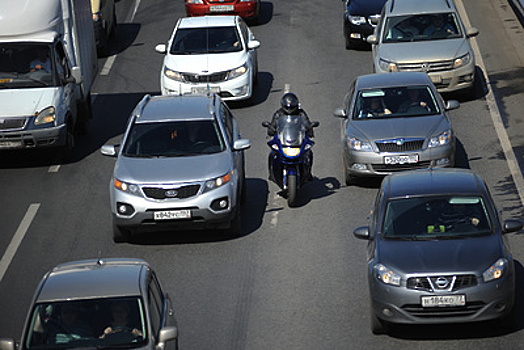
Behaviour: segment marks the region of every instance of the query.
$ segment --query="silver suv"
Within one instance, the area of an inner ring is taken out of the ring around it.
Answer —
[[[374,35],[368,37],[368,42],[372,44],[374,68],[377,73],[402,71],[422,71],[427,73],[436,87],[441,92],[450,92],[460,90],[474,92],[475,70],[475,58],[468,39],[479,34],[478,29],[472,27],[466,29],[452,0],[389,0],[384,6],[379,24],[376,28]]]
[[[232,235],[241,234],[240,203],[245,194],[244,150],[250,147],[250,141],[241,137],[236,121],[227,105],[215,94],[207,95],[200,94],[177,96],[145,96],[132,113],[121,146],[104,145],[101,150],[104,155],[118,157],[110,184],[110,197],[113,222],[114,242],[128,241],[132,232],[139,229],[159,230],[165,228],[174,229],[212,228],[229,229]]]

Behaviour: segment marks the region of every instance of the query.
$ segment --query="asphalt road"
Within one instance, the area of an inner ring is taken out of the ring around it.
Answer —
[[[353,228],[364,225],[380,182],[370,181],[356,187],[345,187],[343,179],[340,138],[340,120],[332,116],[333,109],[340,106],[353,78],[372,71],[370,51],[346,51],[342,34],[343,3],[339,1],[287,0],[263,1],[261,23],[251,28],[262,44],[259,50],[259,80],[253,105],[231,104],[245,138],[251,139],[252,147],[246,154],[248,202],[243,209],[243,236],[236,239],[225,238],[214,232],[178,232],[141,235],[129,244],[113,244],[108,191],[114,160],[101,155],[99,149],[104,143],[118,143],[130,112],[145,93],[158,94],[162,56],[154,52],[155,45],[167,41],[177,19],[184,15],[183,1],[161,0],[120,0],[117,4],[119,22],[110,57],[99,59],[100,72],[95,85],[94,118],[89,126],[88,135],[80,139],[72,162],[56,167],[52,156],[46,152],[2,154],[0,169],[0,250],[6,250],[17,232],[26,233],[9,264],[0,263],[6,270],[0,278],[0,336],[19,338],[33,293],[43,274],[58,263],[93,257],[137,257],[146,259],[155,268],[164,287],[172,296],[180,328],[180,348],[185,349],[410,349],[517,349],[524,343],[524,298],[518,294],[519,324],[515,332],[501,333],[491,324],[460,325],[431,327],[397,327],[390,336],[375,336],[370,333],[365,254],[366,244],[352,236]],[[464,0],[470,20],[481,32],[477,40],[487,69],[480,74],[492,89],[517,160],[522,161],[524,143],[522,133],[523,81],[524,33],[506,0],[473,1]],[[300,195],[301,206],[290,210],[274,184],[267,181],[266,157],[268,150],[262,121],[270,119],[287,84],[298,95],[311,118],[322,123],[316,131],[314,174],[316,178]],[[460,98],[461,108],[450,113],[459,142],[456,165],[478,171],[486,180],[504,218],[523,217],[524,212],[486,101],[488,90],[479,84],[478,99],[468,101]],[[518,289],[524,288],[524,238],[512,234],[509,238],[518,267]],[[29,208],[38,208],[26,232],[20,227]]]

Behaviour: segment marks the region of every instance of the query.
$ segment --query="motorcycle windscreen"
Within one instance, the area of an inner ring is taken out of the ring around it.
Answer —
[[[300,147],[305,137],[306,131],[306,127],[305,120],[299,115],[289,115],[280,117],[277,121],[277,129],[278,137],[283,147]]]

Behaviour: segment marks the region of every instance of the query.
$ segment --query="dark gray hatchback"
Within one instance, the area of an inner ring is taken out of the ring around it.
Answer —
[[[368,279],[371,303],[371,329],[376,334],[387,331],[390,323],[419,324],[458,323],[502,319],[505,326],[512,327],[515,320],[515,274],[514,263],[503,234],[522,230],[521,220],[507,220],[502,224],[486,184],[477,173],[463,169],[434,169],[405,172],[387,176],[384,180],[378,193],[368,226],[356,228],[353,234],[358,238],[368,240]]]

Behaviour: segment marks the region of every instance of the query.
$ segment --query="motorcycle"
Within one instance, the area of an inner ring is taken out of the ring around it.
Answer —
[[[280,117],[277,121],[275,129],[269,122],[263,122],[262,126],[268,128],[268,134],[273,137],[267,143],[271,150],[269,155],[268,164],[270,179],[274,181],[279,187],[283,189],[287,197],[288,206],[295,206],[297,199],[297,192],[306,182],[312,180],[311,170],[313,158],[313,154],[311,149],[314,143],[308,136],[306,130],[306,122],[300,115],[288,115]],[[319,126],[319,122],[312,122],[310,127],[315,127]]]

